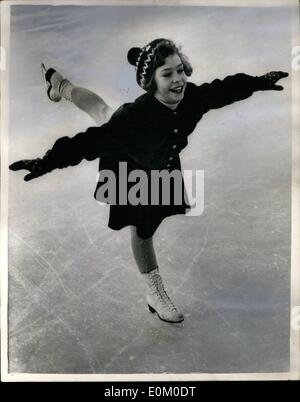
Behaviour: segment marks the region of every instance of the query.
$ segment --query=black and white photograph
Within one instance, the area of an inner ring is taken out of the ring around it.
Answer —
[[[299,279],[299,75],[300,68],[299,1],[294,1],[100,1],[7,1],[1,2],[1,343],[1,369],[3,381],[160,381],[276,379],[299,380],[299,334],[300,322]]]

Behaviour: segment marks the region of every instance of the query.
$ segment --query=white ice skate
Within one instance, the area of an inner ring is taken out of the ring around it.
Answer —
[[[164,288],[161,276],[160,276],[157,269],[147,274],[143,274],[144,277],[148,286],[147,299],[149,311],[152,313],[156,312],[159,318],[164,321],[172,323],[178,323],[183,321],[184,317],[182,313],[178,311],[174,304],[171,300]]]
[[[43,63],[41,63],[42,74],[44,79],[48,97],[51,101],[55,102],[59,102],[63,97],[67,100],[71,100],[71,93],[73,86],[70,81],[66,79],[59,73],[55,69],[51,68],[47,69]]]

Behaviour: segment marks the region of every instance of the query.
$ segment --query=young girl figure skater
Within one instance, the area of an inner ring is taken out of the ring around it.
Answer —
[[[192,68],[188,60],[171,40],[163,39],[156,39],[142,48],[131,48],[128,53],[128,60],[136,69],[136,78],[138,85],[147,91],[133,102],[124,104],[115,112],[96,94],[84,88],[77,87],[52,68],[47,70],[43,65],[48,97],[53,101],[57,102],[65,98],[90,115],[97,125],[70,138],[66,136],[58,139],[50,150],[41,158],[18,161],[9,166],[14,171],[25,169],[30,172],[23,179],[28,181],[57,169],[61,169],[79,164],[83,159],[92,160],[100,157],[100,173],[105,169],[112,171],[116,178],[116,189],[124,179],[119,170],[120,162],[126,162],[128,176],[135,169],[143,170],[149,179],[152,171],[181,172],[179,152],[188,145],[188,137],[206,112],[250,97],[255,91],[272,90],[283,90],[282,86],[276,85],[278,80],[288,76],[286,72],[274,71],[258,77],[251,76],[241,73],[198,86],[186,80],[192,75]],[[156,312],[159,318],[165,321],[174,323],[183,321],[184,316],[174,304],[166,292],[160,274],[153,244],[153,235],[164,218],[177,214],[185,214],[190,207],[186,201],[183,184],[181,202],[175,201],[172,195],[173,187],[170,188],[170,204],[165,206],[160,198],[158,205],[140,203],[136,205],[111,202],[108,227],[117,230],[129,225],[131,230],[131,243],[135,261],[147,284],[147,302],[151,312]],[[101,185],[99,181],[95,193],[97,200]],[[128,192],[133,187],[128,182]],[[148,196],[151,200],[151,187]]]

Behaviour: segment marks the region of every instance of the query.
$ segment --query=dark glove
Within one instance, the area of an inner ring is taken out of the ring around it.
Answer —
[[[285,72],[279,71],[272,71],[262,76],[258,77],[259,81],[259,89],[262,90],[281,90],[285,89],[283,87],[279,85],[275,85],[278,80],[283,78],[288,77],[289,74]]]
[[[29,171],[30,173],[25,176],[24,179],[25,181],[29,181],[33,179],[43,175],[51,171],[47,165],[46,161],[44,159],[38,158],[37,159],[29,160],[21,160],[14,163],[9,166],[9,169],[15,171],[22,170],[24,169]]]

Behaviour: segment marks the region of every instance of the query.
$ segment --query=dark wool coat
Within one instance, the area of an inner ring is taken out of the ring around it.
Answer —
[[[83,159],[92,160],[100,157],[100,173],[104,169],[111,169],[116,174],[118,187],[119,161],[127,161],[128,173],[135,169],[143,169],[149,177],[152,170],[158,170],[167,169],[170,173],[175,169],[181,169],[179,154],[188,144],[188,137],[193,131],[203,115],[211,109],[215,109],[249,97],[255,91],[262,89],[261,78],[242,74],[237,74],[228,77],[198,86],[192,83],[187,83],[184,97],[176,109],[172,110],[157,100],[153,95],[146,93],[138,98],[132,103],[127,103],[123,105],[116,111],[108,122],[99,127],[91,127],[71,138],[65,137],[58,139],[51,150],[47,152],[46,158],[51,169],[77,165]],[[184,214],[189,206],[184,200],[184,185],[181,205],[124,205],[110,205],[109,227],[113,229],[120,229],[128,225],[137,225],[139,235],[144,238],[151,237],[163,219],[168,216],[178,214]],[[98,183],[95,193],[96,199],[98,189],[102,183]]]

